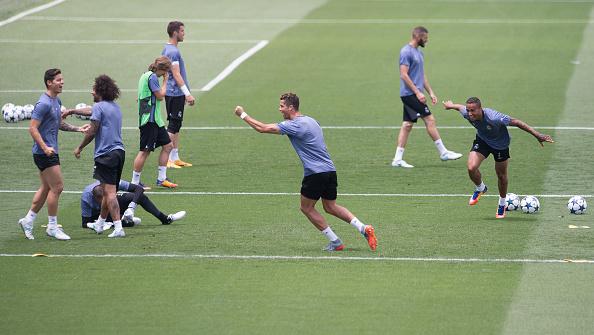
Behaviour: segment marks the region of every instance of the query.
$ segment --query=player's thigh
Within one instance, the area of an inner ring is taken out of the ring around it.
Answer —
[[[47,185],[48,185],[50,189],[59,190],[61,191],[63,188],[63,178],[60,165],[54,165],[44,169],[40,174],[42,181]]]
[[[475,170],[479,168],[482,163],[486,158],[483,154],[477,151],[471,151],[468,156],[467,165],[468,170]]]

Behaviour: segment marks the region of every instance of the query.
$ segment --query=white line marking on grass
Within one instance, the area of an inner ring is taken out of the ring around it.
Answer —
[[[36,13],[57,5],[65,1],[66,0],[58,0],[39,6],[25,11],[11,17],[5,20],[0,22],[0,27],[18,20],[25,17],[25,16]]]
[[[14,39],[0,39],[0,43],[25,44],[159,44],[163,44],[163,40],[36,40]],[[251,44],[260,42],[262,40],[184,40],[184,44]]]
[[[400,126],[322,126],[323,129],[342,130],[367,130],[365,129],[373,130],[396,129],[400,129]],[[246,126],[210,126],[200,127],[184,126],[184,130],[250,130],[253,128]],[[593,131],[594,127],[560,126],[534,126],[535,129],[558,130],[574,130],[578,131],[582,130],[589,131]],[[438,126],[437,129],[475,129],[471,126]],[[28,127],[21,127],[17,126],[13,127],[9,126],[0,126],[0,129],[15,130],[28,130]],[[138,130],[138,127],[122,127],[122,130]],[[515,127],[510,127],[509,130],[515,130],[520,129]],[[84,90],[84,93],[88,93],[90,90]],[[38,92],[44,92],[46,91],[38,90]],[[0,91],[0,93],[5,93],[5,91]],[[126,91],[121,89],[120,89],[120,91]],[[137,91],[134,89],[130,89],[131,90]]]
[[[170,196],[174,195],[217,196],[297,196],[301,194],[297,192],[210,192],[176,191],[169,192],[167,191],[158,192],[150,191],[146,191],[145,194],[156,195],[163,195]],[[426,194],[404,193],[339,193],[338,196],[353,197],[435,197],[468,197],[470,194]],[[534,196],[544,198],[570,198],[576,194],[544,194],[538,195],[530,194]],[[37,190],[0,190],[0,193],[35,193]],[[63,191],[62,194],[82,194],[82,191]],[[499,195],[491,194],[486,194],[481,197],[499,197]],[[588,194],[580,196],[587,198],[592,198],[594,195]],[[518,196],[526,196],[528,195],[518,194]]]
[[[203,87],[202,87],[201,91],[205,91],[205,92],[209,91],[220,82],[226,78],[230,74],[242,63],[267,45],[270,42],[266,40],[262,40],[253,47],[248,50],[232,62],[218,75]]]
[[[584,19],[538,19],[522,18],[510,19],[488,18],[477,19],[459,18],[420,18],[366,19],[305,19],[283,18],[261,18],[257,19],[241,18],[216,18],[204,19],[180,18],[186,23],[223,24],[415,24],[422,21],[426,24],[582,24],[593,23],[594,20]],[[169,18],[161,18],[101,17],[68,17],[46,16],[33,16],[25,18],[26,20],[37,21],[59,21],[82,22],[114,22],[137,23],[145,23],[168,22]]]
[[[455,263],[561,263],[577,263],[594,264],[594,260],[584,259],[516,259],[494,258],[443,258],[437,257],[433,258],[419,257],[368,257],[346,256],[297,256],[275,255],[245,255],[191,254],[88,254],[51,254],[46,257],[61,258],[168,258],[191,259],[256,260],[272,261],[279,260],[330,261],[372,261],[395,262],[432,262]],[[1,253],[0,257],[31,257],[34,255],[28,254],[13,254]]]

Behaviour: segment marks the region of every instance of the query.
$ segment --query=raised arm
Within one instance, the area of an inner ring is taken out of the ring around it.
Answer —
[[[542,142],[554,143],[554,141],[550,135],[543,134],[537,131],[526,123],[521,120],[513,118],[511,118],[510,125],[510,126],[514,126],[519,128],[533,135],[538,141],[541,146],[544,146]]]
[[[235,110],[235,114],[242,119],[249,125],[254,129],[260,133],[280,134],[280,129],[277,124],[266,124],[259,121],[249,116],[244,110],[242,106],[236,106]]]
[[[61,115],[63,119],[69,116],[70,115],[77,115],[86,116],[90,117],[92,114],[92,106],[87,106],[82,108],[76,109],[66,109]]]
[[[450,100],[446,100],[448,101],[442,101],[443,104],[445,109],[447,110],[454,109],[458,111],[460,111],[464,106],[465,105],[457,104],[454,103]]]

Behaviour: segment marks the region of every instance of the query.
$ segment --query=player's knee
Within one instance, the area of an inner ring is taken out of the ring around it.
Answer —
[[[180,133],[178,132],[180,131],[182,124],[182,120],[178,119],[170,119],[169,122],[167,129],[168,132],[174,134]]]
[[[403,122],[402,125],[402,129],[406,131],[411,131],[413,127],[413,123],[411,122]]]
[[[55,194],[60,194],[63,192],[64,186],[63,182],[59,182],[51,186],[50,191],[51,192]]]

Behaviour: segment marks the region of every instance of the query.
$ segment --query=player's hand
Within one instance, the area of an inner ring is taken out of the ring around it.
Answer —
[[[82,149],[80,147],[76,147],[74,150],[74,156],[78,159],[80,159],[80,157]]]
[[[450,100],[446,100],[448,101],[442,101],[442,105],[443,104],[445,109],[453,109],[454,107],[454,103]]]
[[[90,124],[87,124],[80,126],[78,131],[86,134],[89,130],[90,130],[91,126]]]
[[[234,111],[236,115],[236,116],[240,117],[241,115],[244,111],[243,107],[241,106],[236,106]]]
[[[61,114],[61,118],[64,119],[68,117],[68,116],[73,114],[74,109],[68,109],[64,110]]]
[[[53,147],[46,147],[46,149],[44,149],[44,152],[46,156],[50,157],[54,155],[55,155],[55,151]]]
[[[192,95],[188,95],[187,97],[186,95],[186,102],[191,106],[193,106],[195,103],[195,99]]]
[[[554,141],[550,135],[543,134],[539,133],[537,136],[537,140],[538,140],[540,145],[544,147],[543,142],[554,143]]]
[[[431,100],[433,105],[435,105],[436,104],[438,100],[436,95],[432,93],[431,95],[430,93]]]
[[[421,103],[426,104],[426,99],[425,95],[422,92],[418,91],[420,92],[416,93],[416,96]]]

